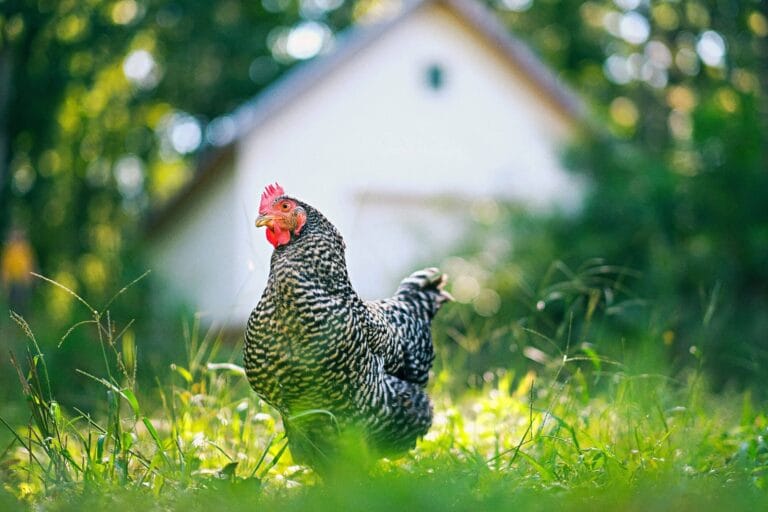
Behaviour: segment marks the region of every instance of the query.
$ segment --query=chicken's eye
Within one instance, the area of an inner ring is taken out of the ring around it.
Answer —
[[[280,208],[284,211],[288,211],[290,208],[290,204],[287,202],[283,202],[282,204],[281,202]]]

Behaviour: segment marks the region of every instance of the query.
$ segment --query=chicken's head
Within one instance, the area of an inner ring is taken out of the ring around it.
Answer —
[[[262,194],[259,209],[259,215],[256,220],[256,227],[266,226],[266,239],[276,248],[289,243],[293,237],[299,235],[306,222],[306,211],[296,200],[286,196],[283,189],[278,183],[267,186]]]

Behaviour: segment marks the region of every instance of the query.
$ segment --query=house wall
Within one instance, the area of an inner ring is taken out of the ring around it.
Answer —
[[[205,320],[229,323],[237,298],[237,278],[230,270],[241,260],[236,253],[234,238],[238,215],[245,217],[245,213],[238,210],[232,199],[234,195],[234,172],[230,167],[218,171],[214,179],[209,180],[204,194],[196,194],[164,229],[153,235],[149,245],[149,256],[154,274],[161,284],[155,300],[162,302],[170,299],[190,301]]]
[[[185,218],[173,252],[184,255],[198,239],[219,237],[234,247],[234,256],[213,248],[208,259],[222,262],[186,284],[190,296],[199,297],[201,307],[214,311],[226,309],[234,322],[243,322],[259,298],[268,274],[271,248],[253,224],[263,186],[278,180],[287,192],[320,209],[339,229],[347,242],[347,259],[353,284],[364,299],[390,294],[404,275],[418,263],[439,264],[462,238],[473,201],[492,198],[520,201],[534,207],[574,203],[577,186],[564,175],[557,158],[558,149],[571,130],[570,120],[550,103],[505,58],[445,8],[429,4],[415,12],[274,115],[239,143],[232,188],[219,187],[200,210]],[[444,87],[436,90],[427,86],[427,68],[436,64],[444,70]],[[191,273],[168,256],[165,265],[178,275]],[[215,281],[217,288],[213,294],[208,286]]]

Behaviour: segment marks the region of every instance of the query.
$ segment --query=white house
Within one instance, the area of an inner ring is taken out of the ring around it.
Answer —
[[[463,237],[474,202],[485,199],[512,201],[539,208],[577,202],[578,188],[560,165],[558,152],[583,119],[580,103],[522,43],[511,36],[491,12],[473,0],[423,0],[405,5],[387,21],[354,28],[340,36],[333,51],[298,66],[263,93],[224,119],[232,141],[216,151],[198,170],[195,180],[151,222],[148,248],[154,269],[167,283],[165,290],[190,301],[212,321],[234,326],[243,323],[264,289],[272,249],[254,223],[263,186],[278,181],[288,193],[318,208],[339,228],[347,243],[347,261],[353,284],[363,298],[389,295],[416,264],[440,263]]]

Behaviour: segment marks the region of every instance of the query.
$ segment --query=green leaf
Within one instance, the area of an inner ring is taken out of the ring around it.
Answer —
[[[236,469],[239,463],[237,462],[230,462],[223,467],[219,472],[219,477],[230,479],[234,478]]]
[[[135,395],[131,389],[127,388],[123,388],[120,392],[121,396],[125,398],[131,406],[133,410],[135,417],[138,418],[140,414],[140,407],[137,399]]]
[[[98,436],[96,445],[97,447],[97,451],[96,456],[98,461],[101,461],[103,457],[104,452],[104,448],[106,440],[106,435],[103,434]]]
[[[166,463],[170,465],[170,461],[168,457],[165,452],[162,442],[159,435],[157,431],[151,422],[147,417],[143,417],[142,420],[143,423],[147,429],[155,443],[159,451]]]
[[[594,368],[598,372],[600,372],[602,368],[602,362],[598,353],[592,348],[586,344],[581,345],[581,349],[588,357]]]
[[[50,404],[51,413],[54,419],[55,424],[60,427],[63,423],[63,419],[60,406],[57,401],[52,401]]]
[[[192,374],[185,368],[174,364],[172,364],[171,369],[177,372],[186,382],[191,384],[193,380]]]
[[[129,432],[124,432],[121,440],[123,452],[127,452],[133,446],[134,442],[134,435]]]
[[[539,473],[541,477],[547,481],[553,481],[557,479],[556,475],[550,470],[544,466],[531,456],[521,450],[517,453],[522,457]]]

